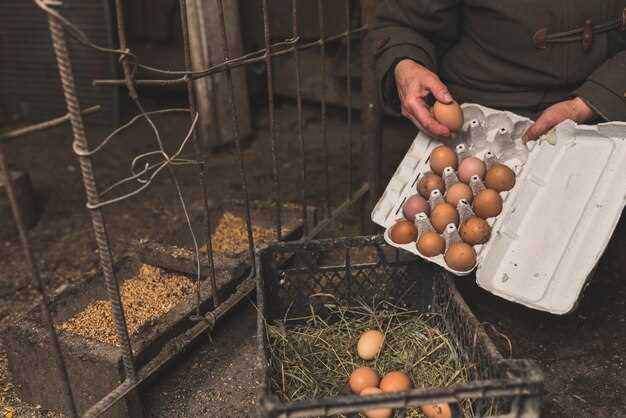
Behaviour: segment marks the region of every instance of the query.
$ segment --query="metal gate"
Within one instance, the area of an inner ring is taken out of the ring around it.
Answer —
[[[348,184],[344,201],[333,206],[330,201],[330,191],[334,184],[329,172],[329,151],[327,133],[327,102],[325,89],[319,92],[324,168],[323,219],[312,228],[304,231],[304,239],[312,238],[355,204],[371,202],[377,197],[380,187],[380,114],[373,72],[373,55],[369,53],[369,42],[362,42],[360,50],[353,48],[354,37],[365,37],[376,0],[344,1],[346,14],[346,30],[339,35],[325,36],[324,0],[317,0],[320,39],[303,43],[299,35],[298,0],[291,1],[292,37],[273,44],[270,39],[270,22],[267,0],[262,0],[262,16],[265,48],[232,58],[227,43],[223,41],[225,60],[201,71],[192,71],[187,16],[187,0],[180,0],[186,66],[185,70],[173,71],[142,65],[127,47],[122,0],[115,0],[118,48],[107,48],[96,44],[64,16],[66,11],[62,0],[33,0],[47,17],[68,112],[66,116],[6,134],[0,138],[0,173],[4,179],[27,262],[37,292],[59,373],[61,386],[72,416],[79,415],[49,305],[20,211],[2,147],[4,141],[69,121],[72,127],[74,139],[73,151],[78,156],[107,293],[110,300],[126,378],[121,384],[79,416],[85,417],[99,416],[125,397],[204,332],[211,329],[228,311],[254,290],[255,259],[247,173],[238,126],[239,111],[234,100],[233,69],[262,62],[266,69],[273,186],[273,214],[276,239],[283,240],[282,223],[281,179],[276,149],[276,119],[274,99],[273,58],[291,53],[294,61],[298,126],[293,138],[299,145],[301,195],[298,203],[305,225],[308,211],[306,155],[303,134],[303,105],[300,55],[302,51],[316,47],[325,58],[327,45],[340,41],[344,43],[347,102],[345,120],[348,140],[346,157]],[[113,262],[108,233],[102,212],[103,208],[147,191],[151,183],[161,172],[169,176],[177,192],[194,249],[194,270],[197,276],[198,307],[193,318],[194,326],[183,335],[174,337],[166,347],[143,366],[138,367],[131,345]],[[247,228],[250,275],[224,300],[219,299],[215,278],[207,186],[206,163],[211,157],[198,143],[196,132],[199,117],[194,94],[194,81],[218,73],[225,73],[230,99],[236,158],[238,166]],[[82,116],[97,109],[83,109],[79,103],[67,42],[68,34],[83,46],[119,58],[125,78],[117,80],[98,80],[93,83],[102,86],[125,86],[137,110],[137,115],[114,131],[101,142],[88,141]],[[140,120],[146,120],[152,128],[157,146],[154,151],[139,155],[135,159],[130,177],[119,180],[106,190],[100,190],[91,161],[119,132]],[[361,139],[367,161],[367,177],[356,187],[353,153],[354,142],[353,127],[351,58],[356,54],[362,54],[361,63]],[[202,232],[192,228],[187,207],[174,168],[178,165],[192,165],[197,167],[199,180],[202,186],[205,223]],[[136,86],[168,86],[173,84],[187,85],[189,108],[146,111]],[[190,126],[174,153],[166,151],[152,116],[174,113],[189,113]],[[202,312],[199,305],[201,246],[203,239],[208,247],[207,260],[214,308],[207,312]],[[224,0],[217,0],[222,41],[226,39],[226,26],[224,16]],[[351,16],[356,5],[367,18],[363,26],[353,27]],[[138,68],[155,75],[155,79],[136,79],[135,73]],[[134,190],[110,197],[120,186],[135,184]],[[193,146],[194,158],[183,158],[182,151],[187,143]],[[323,81],[329,74],[324,59],[319,69]],[[153,159],[145,163],[146,156]]]

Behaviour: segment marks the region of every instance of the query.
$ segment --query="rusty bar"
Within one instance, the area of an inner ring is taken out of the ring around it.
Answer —
[[[326,49],[325,30],[324,13],[323,0],[318,0],[319,27],[321,62],[321,90],[320,94],[321,106],[321,133],[323,145],[324,173],[324,183],[325,187],[324,194],[324,202],[323,207],[326,215],[329,215],[330,211],[330,190],[329,167],[329,157],[327,131],[326,84],[327,75],[326,74]]]
[[[303,114],[302,95],[301,80],[300,63],[299,48],[295,47],[293,51],[295,69],[296,87],[296,94],[298,125],[297,132],[301,164],[301,199],[302,203],[303,233],[306,237],[308,226],[308,218],[306,188],[307,184],[306,179],[306,157],[303,130]],[[292,0],[292,35],[294,39],[299,37],[299,31],[297,13],[297,0]]]
[[[346,79],[347,101],[346,110],[347,114],[348,156],[347,155],[348,163],[348,192],[347,197],[350,202],[352,199],[352,186],[353,166],[352,143],[352,97],[351,74],[351,5],[351,0],[345,0],[346,20],[346,36],[345,40],[346,44]]]
[[[362,64],[361,68],[362,74],[361,78],[362,84],[361,127],[362,148],[367,160],[367,181],[369,185],[369,196],[366,211],[371,212],[381,192],[382,152],[382,112],[380,104],[374,67],[374,56],[372,31],[362,39]],[[362,1],[362,15],[366,20],[367,26],[373,27],[375,15],[376,0]],[[375,226],[370,222],[367,229],[369,233],[376,231]]]
[[[100,265],[104,276],[106,291],[112,303],[112,311],[121,350],[124,368],[127,378],[136,379],[133,356],[128,333],[117,280],[115,276],[109,240],[101,209],[94,209],[90,212],[100,260]],[[76,88],[64,31],[62,23],[53,16],[48,15],[49,26],[56,58],[74,137],[75,148],[85,151],[89,150],[79,103],[76,93]],[[98,189],[94,175],[91,158],[87,156],[79,156],[79,162],[89,205],[97,205],[99,201]],[[61,6],[62,2],[58,0],[57,5]]]
[[[214,306],[219,306],[219,298],[216,281],[212,242],[212,231],[206,179],[206,159],[203,152],[201,151],[196,130],[194,129],[192,135],[192,141],[196,160],[201,162],[199,169],[199,176],[202,193],[202,198],[206,236],[206,242],[210,275],[209,274],[213,302]],[[189,45],[189,31],[187,9],[187,4],[186,0],[179,0],[180,7],[181,21],[185,58],[185,67],[188,71],[191,67],[191,53]],[[187,76],[187,91],[192,121],[196,112],[196,99],[193,81]],[[200,272],[198,272],[196,287],[196,315],[200,316],[200,306],[201,302],[200,287]]]
[[[251,260],[251,265],[252,271],[255,271],[256,263],[254,248],[254,240],[253,236],[250,205],[244,158],[241,146],[241,141],[238,123],[238,111],[235,99],[231,68],[227,66],[226,74],[227,84],[229,93],[229,100],[231,105],[232,121],[234,137],[239,164],[239,170],[242,183],[242,192],[244,196],[246,220],[249,248],[249,253]],[[226,29],[226,22],[224,12],[223,0],[218,0],[219,21],[221,22],[221,33],[223,44],[224,61],[229,61],[229,50]]]
[[[4,184],[13,215],[28,268],[30,272],[32,284],[39,296],[39,303],[44,323],[47,329],[48,334],[53,350],[53,356],[55,360],[55,365],[61,377],[61,391],[67,402],[72,417],[78,417],[78,414],[72,391],[68,373],[54,326],[54,321],[49,309],[49,301],[44,288],[40,275],[39,270],[34,260],[32,249],[20,207],[18,201],[14,183],[5,157],[4,146],[0,143],[0,176],[1,184]]]
[[[269,124],[271,145],[273,176],[276,212],[275,217],[275,223],[277,240],[282,240],[281,211],[280,186],[280,182],[276,143],[276,128],[272,65],[270,30],[269,14],[268,9],[267,0],[262,0],[262,7],[264,30],[265,45],[266,47],[265,60],[267,75],[268,105],[269,111]]]
[[[117,32],[120,50],[124,51],[128,51],[124,24],[125,23],[123,7],[123,3],[122,0],[115,0],[115,4],[117,27]],[[132,70],[128,61],[128,56],[124,54],[121,58],[121,62],[125,78],[126,85],[128,89],[130,97],[134,100],[136,100],[138,96],[132,77]]]
[[[69,121],[70,117],[68,113],[66,115],[43,122],[20,128],[0,134],[0,141],[15,139],[22,136],[59,126]],[[98,105],[87,108],[80,113],[84,116],[89,115],[101,110],[101,106]]]
[[[331,211],[329,215],[324,219],[317,224],[309,233],[305,238],[309,239],[315,236],[336,219],[345,212],[351,207],[353,203],[365,197],[369,189],[369,185],[366,183],[353,193],[352,200],[347,200]]]
[[[202,320],[183,334],[171,340],[162,350],[159,354],[140,370],[138,380],[133,382],[126,380],[114,389],[106,396],[91,407],[81,418],[94,418],[100,416],[113,406],[124,398],[130,392],[160,369],[172,358],[176,355],[181,353],[193,342],[200,336],[214,327],[216,323],[248,296],[255,290],[256,285],[253,272],[250,276],[243,281],[232,295],[213,311],[204,316]]]

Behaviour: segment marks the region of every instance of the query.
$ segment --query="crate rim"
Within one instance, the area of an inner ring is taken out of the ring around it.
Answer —
[[[543,395],[544,375],[537,362],[529,359],[508,359],[503,357],[483,327],[460,294],[450,273],[442,269],[435,270],[435,274],[445,281],[450,290],[452,298],[467,317],[472,327],[476,329],[476,338],[481,340],[498,367],[512,366],[522,376],[497,379],[484,379],[444,388],[421,388],[399,393],[389,393],[364,397],[356,395],[345,395],[332,398],[323,398],[286,402],[280,400],[273,394],[268,394],[269,383],[267,379],[268,362],[266,357],[264,341],[265,335],[265,308],[263,258],[274,253],[315,248],[327,249],[338,248],[349,248],[358,245],[387,245],[382,234],[364,236],[283,242],[275,242],[259,249],[256,253],[257,319],[257,352],[256,373],[259,383],[257,391],[257,416],[262,417],[306,417],[345,412],[358,412],[372,406],[393,408],[417,407],[421,405],[444,402],[458,402],[461,398],[470,399],[480,399],[490,397],[527,397]],[[415,262],[426,262],[417,258]]]

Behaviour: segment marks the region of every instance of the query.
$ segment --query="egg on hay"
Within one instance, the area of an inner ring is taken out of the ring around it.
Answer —
[[[363,414],[368,418],[390,418],[393,414],[393,410],[390,408],[374,408],[363,411]],[[366,396],[377,395],[383,393],[383,391],[376,387],[371,387],[363,390],[360,394],[362,396]]]
[[[377,330],[370,330],[363,333],[360,337],[357,344],[357,353],[361,359],[366,360],[372,360],[377,357],[382,348],[384,341],[384,334]]]
[[[359,368],[356,368],[352,373],[349,380],[349,385],[352,392],[356,394],[360,394],[364,389],[371,387],[378,387],[380,379],[376,371],[370,368],[363,367]]]
[[[384,392],[400,392],[407,391],[411,389],[412,385],[410,378],[404,373],[399,371],[393,371],[386,374],[380,382],[380,389]]]
[[[441,403],[437,404],[433,404],[423,405],[420,408],[423,414],[428,418],[452,418],[452,411],[450,407],[447,403]]]

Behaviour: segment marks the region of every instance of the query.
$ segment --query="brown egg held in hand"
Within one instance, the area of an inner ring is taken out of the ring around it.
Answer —
[[[475,157],[467,157],[459,164],[458,173],[457,173],[460,180],[465,183],[469,183],[472,176],[477,175],[480,179],[484,178],[486,170],[486,166],[483,161]]]
[[[427,257],[434,257],[443,253],[445,249],[445,240],[440,235],[433,231],[427,231],[422,233],[417,242],[417,248],[419,252],[423,255]]]
[[[431,212],[431,223],[436,231],[441,234],[449,223],[453,223],[458,227],[458,212],[451,204],[447,203],[441,203],[434,208]]]
[[[374,409],[368,409],[362,413],[368,418],[390,418],[394,411],[390,408],[376,408]],[[384,392],[380,389],[375,387],[371,387],[363,390],[359,395],[364,396],[377,395]]]
[[[491,229],[487,221],[479,217],[475,216],[466,220],[460,227],[459,233],[463,241],[471,245],[483,244],[489,240]]]
[[[355,394],[359,394],[365,389],[371,387],[378,387],[379,382],[380,380],[378,374],[373,369],[369,368],[356,368],[352,373],[350,377],[349,384],[350,388]]]
[[[440,145],[433,149],[430,155],[430,166],[433,172],[441,176],[445,168],[450,167],[456,170],[458,163],[458,157],[454,150],[444,145]]]
[[[405,218],[413,223],[417,214],[422,213],[430,214],[430,207],[427,200],[421,196],[416,194],[409,197],[405,202],[403,206],[403,213]]]
[[[471,188],[467,184],[459,182],[454,184],[448,188],[445,197],[446,201],[456,208],[461,199],[465,199],[470,204],[473,198],[473,194]]]
[[[512,169],[505,165],[499,163],[490,168],[487,173],[485,177],[485,184],[487,188],[500,192],[511,190],[515,184],[515,175]]]
[[[455,271],[464,272],[471,270],[475,266],[476,260],[476,254],[472,246],[463,242],[458,242],[450,245],[444,256],[447,265]]]
[[[377,330],[369,330],[362,334],[358,341],[357,346],[357,352],[360,358],[364,360],[371,360],[375,358],[379,353],[383,345],[384,341],[384,337],[383,333]]]
[[[428,200],[432,191],[435,190],[439,190],[443,195],[445,188],[444,183],[442,179],[439,175],[428,173],[421,179],[419,183],[418,190],[421,196]]]
[[[501,212],[503,203],[499,193],[491,189],[487,189],[482,191],[474,197],[474,199],[472,207],[475,214],[481,218],[486,219],[498,216]]]
[[[438,122],[447,127],[450,131],[455,132],[462,128],[464,121],[464,115],[462,109],[456,101],[449,104],[444,104],[438,101],[434,105],[432,111],[433,111],[433,115]]]
[[[428,418],[452,418],[452,411],[449,405],[445,403],[440,404],[436,404],[424,405],[420,407],[423,414]]]
[[[392,241],[397,244],[407,244],[416,241],[418,233],[416,226],[412,222],[404,220],[399,220],[391,229],[389,235]]]
[[[380,389],[384,392],[401,392],[410,390],[412,386],[410,379],[405,373],[398,371],[394,371],[386,374],[383,378],[380,383]]]

